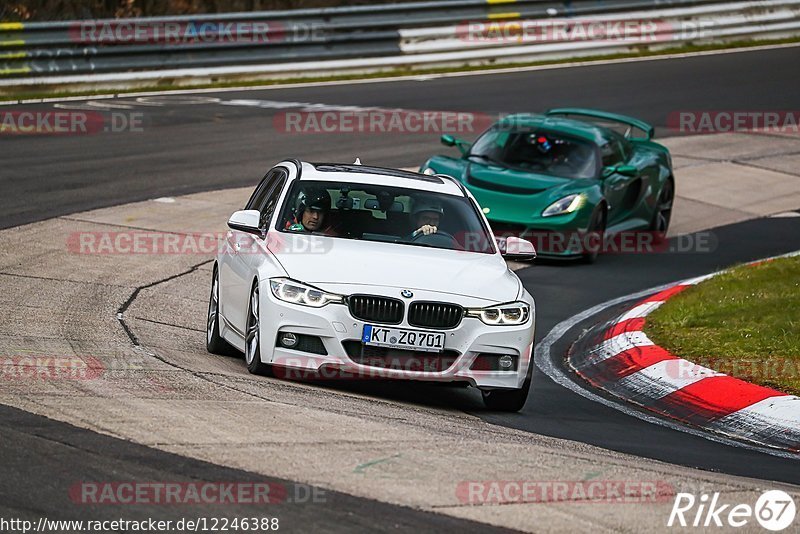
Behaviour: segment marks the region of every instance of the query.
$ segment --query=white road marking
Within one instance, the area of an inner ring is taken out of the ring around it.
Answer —
[[[136,102],[147,105],[199,105],[220,103],[221,99],[214,97],[194,97],[190,96],[173,98],[166,95],[162,96],[156,95],[151,95],[149,96],[141,96],[136,98]]]
[[[74,110],[97,111],[104,111],[118,109],[133,109],[134,105],[120,101],[99,101],[91,100],[86,102],[76,103],[58,103],[54,104],[54,108]]]

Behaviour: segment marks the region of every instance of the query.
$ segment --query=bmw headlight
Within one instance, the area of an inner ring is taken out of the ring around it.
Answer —
[[[273,295],[278,299],[285,302],[318,308],[326,305],[330,303],[344,303],[344,298],[342,295],[332,294],[294,280],[287,278],[274,278],[270,280],[270,287]]]
[[[550,205],[542,212],[542,216],[545,217],[571,213],[579,209],[583,204],[585,200],[585,196],[582,194],[571,194],[560,199]]]
[[[466,316],[478,318],[484,323],[488,325],[520,325],[526,323],[530,315],[530,306],[524,302],[519,301],[511,303],[503,304],[482,308],[470,308],[466,310]]]

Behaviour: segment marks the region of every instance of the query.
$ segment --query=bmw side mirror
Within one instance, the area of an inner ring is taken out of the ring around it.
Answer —
[[[265,232],[260,227],[260,212],[257,210],[241,210],[233,213],[228,220],[228,227],[232,229],[258,235],[263,237]]]
[[[498,245],[503,258],[507,260],[522,261],[531,261],[536,258],[536,253],[534,245],[530,241],[513,236],[498,239]]]

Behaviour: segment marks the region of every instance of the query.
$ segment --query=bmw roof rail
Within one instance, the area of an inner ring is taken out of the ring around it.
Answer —
[[[412,171],[383,167],[372,166],[359,164],[325,163],[317,162],[309,163],[314,166],[316,170],[323,172],[347,172],[369,174],[375,174],[400,178],[423,181],[431,183],[443,183],[442,178],[438,176],[428,175]]]

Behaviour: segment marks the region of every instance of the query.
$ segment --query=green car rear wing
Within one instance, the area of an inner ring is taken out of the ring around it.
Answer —
[[[631,138],[631,129],[634,128],[642,131],[645,135],[645,140],[650,140],[654,135],[654,127],[643,121],[628,116],[596,110],[583,108],[553,108],[544,113],[548,116],[562,116],[566,118],[575,117],[583,117],[597,119],[601,121],[616,123],[628,126],[625,132],[625,138]]]

